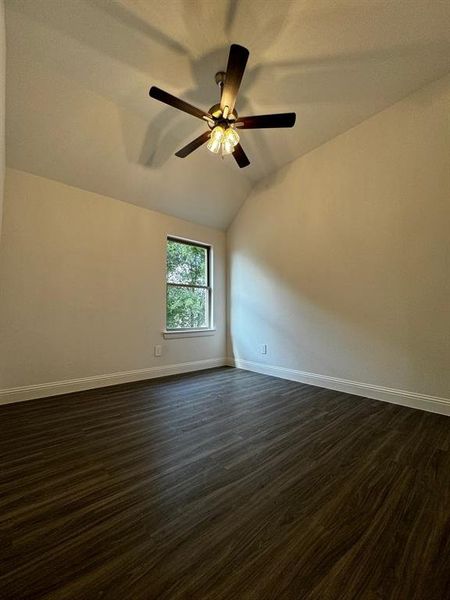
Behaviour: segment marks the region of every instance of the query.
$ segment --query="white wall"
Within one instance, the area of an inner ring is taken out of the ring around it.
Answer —
[[[2,243],[0,250],[0,387],[5,399],[19,399],[30,394],[35,396],[67,390],[59,385],[11,393],[11,388],[90,377],[96,380],[80,383],[80,387],[93,387],[102,383],[96,376],[132,370],[150,369],[187,362],[204,361],[191,367],[213,366],[225,357],[225,234],[221,231],[201,226],[20,171],[7,169]],[[189,339],[163,340],[161,333],[165,325],[165,241],[168,233],[212,244],[214,249],[215,324],[218,330],[214,336]],[[154,344],[163,344],[163,355],[160,359],[153,356]],[[147,371],[128,378],[144,378],[156,373]],[[115,383],[108,378],[105,383]]]
[[[6,49],[5,18],[4,1],[0,0],[0,239],[1,237],[3,208],[4,190],[5,164],[5,89],[6,67]]]
[[[292,370],[285,375],[296,377],[295,371],[326,375],[331,388],[335,378],[445,398],[450,398],[450,142],[449,134],[450,80],[448,76],[419,91],[290,164],[265,180],[252,192],[235,219],[228,234],[230,297],[230,356],[255,363],[250,368],[273,365]],[[258,353],[258,344],[268,343],[268,355]]]

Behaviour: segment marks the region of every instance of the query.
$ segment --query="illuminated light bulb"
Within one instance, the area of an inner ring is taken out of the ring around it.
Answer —
[[[217,126],[212,130],[210,139],[206,147],[212,152],[216,154],[219,153],[222,143],[224,136],[224,128],[220,126]]]
[[[221,142],[220,140],[211,138],[207,145],[208,150],[212,151],[211,152],[216,154],[220,152],[221,146]]]
[[[224,136],[223,144],[228,143],[232,145],[233,147],[237,145],[238,144],[240,139],[238,133],[231,127],[230,127],[225,131]]]
[[[221,141],[222,141],[223,137],[225,132],[223,127],[219,125],[215,127],[214,128],[211,133],[211,138],[213,139],[217,139]]]
[[[231,154],[234,150],[235,146],[230,140],[226,139],[222,142],[222,153],[223,155],[227,155]]]

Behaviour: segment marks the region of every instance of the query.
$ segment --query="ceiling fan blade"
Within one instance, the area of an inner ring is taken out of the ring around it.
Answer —
[[[207,142],[211,135],[211,131],[206,131],[198,137],[182,148],[178,152],[174,155],[181,158],[185,158],[187,156],[206,142]]]
[[[232,112],[234,108],[237,96],[249,55],[249,51],[244,47],[236,44],[232,44],[230,49],[224,84],[221,97],[221,106],[222,112],[228,105],[228,112]]]
[[[279,114],[274,114],[254,116],[238,117],[236,123],[236,127],[244,129],[276,128],[294,127],[296,119],[296,113],[277,113]]]
[[[250,164],[250,162],[240,143],[238,143],[235,147],[233,152],[233,156],[238,164],[240,168],[244,168]]]
[[[204,111],[186,102],[155,86],[152,86],[149,91],[149,95],[153,98],[171,106],[196,117],[201,119],[212,120],[211,115]]]

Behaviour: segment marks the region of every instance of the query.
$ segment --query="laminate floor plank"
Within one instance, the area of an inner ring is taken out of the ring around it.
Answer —
[[[94,390],[0,407],[0,600],[142,600],[165,599],[248,600],[445,600],[450,597],[450,426],[446,417],[226,367],[200,372]]]

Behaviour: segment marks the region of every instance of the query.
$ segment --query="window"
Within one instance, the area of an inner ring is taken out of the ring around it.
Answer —
[[[166,313],[166,327],[167,331],[209,329],[211,326],[211,313],[212,297],[210,257],[211,251],[209,246],[185,240],[168,237],[167,242],[167,275],[166,284],[167,290]]]

